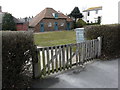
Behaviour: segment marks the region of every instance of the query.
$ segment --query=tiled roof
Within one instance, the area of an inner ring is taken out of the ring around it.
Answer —
[[[59,14],[61,14],[61,16],[66,17],[67,21],[69,22],[74,21],[72,19],[60,12]]]
[[[91,11],[98,10],[102,10],[102,6],[98,6],[100,7],[92,7],[85,10],[83,12]]]
[[[55,18],[53,15],[53,13],[57,13],[58,14],[58,18],[66,18],[67,20],[67,17],[63,14],[60,13],[56,11],[52,8],[46,8],[38,14],[30,21],[29,26],[34,27],[44,18]]]
[[[20,21],[14,17],[13,16],[14,22],[18,24],[19,23],[24,23]]]

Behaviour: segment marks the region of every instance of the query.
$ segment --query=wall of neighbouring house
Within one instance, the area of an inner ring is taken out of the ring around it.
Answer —
[[[66,28],[66,19],[45,19],[41,20],[41,22],[37,24],[35,28],[35,32],[40,32],[40,23],[44,23],[44,31],[54,31],[54,23],[57,22],[58,24],[58,30],[65,30]],[[47,26],[49,25],[50,22],[51,24],[51,26]],[[62,24],[64,23],[64,25],[62,27],[61,24]]]
[[[102,10],[98,10],[98,11],[97,15],[95,10],[92,11],[89,11],[89,15],[88,17],[88,12],[83,12],[84,18],[83,16],[83,20],[86,22],[89,21],[89,23],[97,23],[98,17],[99,15],[101,18],[102,14]]]
[[[54,31],[55,29],[54,30],[55,25],[54,27],[56,21],[58,24],[58,30],[65,30],[66,28],[66,19],[43,19],[42,23],[43,21],[44,23],[45,32],[46,31]],[[50,23],[52,24],[51,27],[48,27],[49,22]],[[64,23],[64,25],[62,27],[61,24],[62,24]]]
[[[16,27],[17,27],[17,31],[27,31],[28,29],[28,24],[26,23],[20,23],[22,24],[17,24]]]

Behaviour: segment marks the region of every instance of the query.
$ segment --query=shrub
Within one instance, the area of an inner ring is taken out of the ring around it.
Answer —
[[[76,27],[79,28],[80,28],[86,25],[86,22],[81,19],[79,19],[76,23]]]
[[[7,13],[5,13],[4,17],[3,15],[2,26],[2,30],[7,30],[16,31],[16,24],[14,19],[15,19],[11,14]]]
[[[25,32],[9,31],[3,31],[2,34],[2,84],[3,82],[2,87],[5,88],[20,88],[18,87],[22,88],[26,87],[28,85],[28,81],[25,80],[26,76],[27,77],[24,72],[25,72],[25,67],[28,62],[30,62],[31,59],[30,58],[32,57],[32,53],[34,49],[33,46],[34,48],[33,38],[33,34],[29,32]]]
[[[114,56],[119,55],[120,49],[119,45],[120,47],[120,25],[119,24],[115,24],[113,25],[96,25],[86,26],[85,29],[85,38],[89,39],[93,39],[98,37],[100,36],[104,37],[102,39],[102,53],[107,56]]]

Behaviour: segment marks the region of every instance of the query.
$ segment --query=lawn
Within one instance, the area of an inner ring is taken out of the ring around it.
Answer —
[[[52,46],[61,45],[73,43],[76,43],[76,36],[75,31],[71,30],[72,31],[56,31],[50,32],[36,33],[34,35],[34,40],[36,45],[44,47],[47,46]]]

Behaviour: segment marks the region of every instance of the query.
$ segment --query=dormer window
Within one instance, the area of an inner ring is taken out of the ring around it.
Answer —
[[[52,14],[54,18],[58,18],[58,13],[52,13]]]

